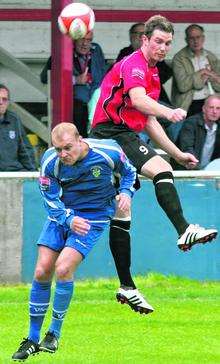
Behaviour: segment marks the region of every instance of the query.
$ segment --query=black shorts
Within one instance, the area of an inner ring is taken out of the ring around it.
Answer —
[[[103,123],[97,124],[96,127],[91,129],[89,137],[93,138],[102,139],[112,139],[116,140],[132,163],[136,168],[139,174],[143,165],[149,160],[157,154],[154,149],[141,139],[138,134],[133,131],[123,124],[118,124],[120,125],[115,124],[111,121]]]

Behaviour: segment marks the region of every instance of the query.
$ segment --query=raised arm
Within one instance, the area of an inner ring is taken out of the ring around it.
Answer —
[[[129,90],[129,94],[133,107],[134,107],[141,112],[146,115],[151,115],[164,118],[170,121],[176,123],[174,122],[182,121],[186,116],[186,111],[180,108],[176,109],[172,109],[164,105],[160,104],[156,101],[147,95],[145,89],[142,87],[136,87]]]

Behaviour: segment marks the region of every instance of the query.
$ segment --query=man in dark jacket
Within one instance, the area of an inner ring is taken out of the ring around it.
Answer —
[[[199,163],[196,167],[196,169],[201,169],[205,168],[208,163],[213,160],[220,157],[220,95],[215,94],[210,96],[206,99],[202,109],[202,112],[194,115],[186,119],[183,123],[182,129],[180,131],[176,144],[182,152],[188,152],[193,154],[199,161]],[[172,160],[171,163],[174,169],[180,170],[185,169],[183,166],[179,165],[176,161]]]
[[[20,118],[14,113],[7,110],[9,103],[9,98],[10,94],[8,88],[2,84],[0,84],[0,171],[32,171],[36,170],[36,166],[34,152],[32,147],[28,140],[21,122]]]
[[[88,119],[88,107],[87,105],[91,98],[95,90],[99,87],[106,70],[106,66],[104,56],[101,47],[96,43],[92,43],[93,33],[89,31],[84,38],[76,40],[74,43],[73,66],[73,81],[74,97],[73,120],[81,136],[87,137]],[[51,69],[52,63],[51,56],[47,62],[40,75],[42,83],[47,83],[47,71]]]

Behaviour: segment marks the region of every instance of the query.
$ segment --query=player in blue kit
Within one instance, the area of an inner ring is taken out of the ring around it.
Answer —
[[[109,140],[82,139],[73,123],[60,123],[52,131],[52,141],[53,147],[46,151],[41,162],[41,172],[39,181],[41,194],[44,200],[44,204],[48,213],[48,217],[38,241],[39,249],[38,258],[31,290],[29,306],[30,312],[30,327],[28,337],[22,341],[17,352],[13,354],[12,359],[18,361],[27,359],[29,355],[44,351],[53,353],[57,350],[62,324],[73,294],[73,275],[81,261],[85,258],[95,244],[113,216],[116,209],[116,199],[119,210],[124,213],[130,209],[130,204],[134,191],[133,187],[136,176],[136,170],[130,163],[121,149],[115,141]],[[52,320],[48,331],[44,339],[40,343],[40,331],[50,302],[51,282],[55,272],[56,284],[53,302]],[[113,172],[121,174],[119,193],[116,198],[116,190],[113,184]]]

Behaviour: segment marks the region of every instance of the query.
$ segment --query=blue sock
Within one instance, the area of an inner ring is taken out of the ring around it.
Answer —
[[[46,313],[49,305],[50,300],[51,286],[51,282],[39,282],[35,280],[32,283],[32,287],[30,295],[29,309],[30,319],[30,326],[28,338],[36,343],[38,343],[40,338],[40,332],[43,322]]]
[[[73,294],[73,290],[74,286],[73,281],[57,281],[55,291],[53,305],[52,321],[49,330],[49,332],[53,332],[56,337],[59,338],[62,325],[65,315],[67,311]]]

